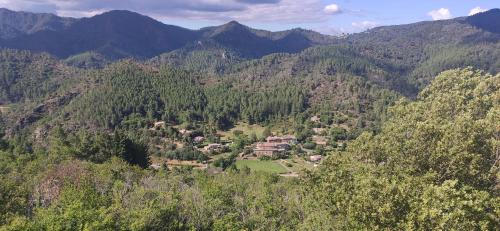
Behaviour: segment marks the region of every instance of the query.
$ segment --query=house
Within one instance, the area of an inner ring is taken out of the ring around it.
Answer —
[[[322,145],[326,146],[328,143],[328,141],[326,137],[322,136],[319,136],[315,135],[313,136],[312,137],[312,141],[318,145]]]
[[[166,124],[165,121],[157,121],[159,122],[155,122],[153,125],[153,129],[152,127],[151,130],[158,130],[165,127]]]
[[[282,142],[281,137],[275,136],[270,136],[266,138],[267,143],[280,143]]]
[[[318,116],[314,116],[310,118],[311,121],[316,123],[320,123],[321,121],[320,117]]]
[[[212,143],[214,144],[208,144],[208,145],[204,147],[205,151],[215,151],[220,150],[224,147],[223,146],[222,144]]]
[[[315,134],[319,134],[323,133],[326,129],[324,128],[314,128],[312,129]]]
[[[152,164],[149,166],[153,169],[157,170],[161,169],[162,166],[159,164]]]
[[[297,142],[297,140],[295,136],[291,135],[287,135],[282,137],[276,136],[270,136],[266,138],[267,143],[281,143],[292,144],[296,144]]]
[[[295,136],[291,135],[287,135],[283,137],[282,138],[283,142],[290,144],[297,144],[297,138]]]
[[[261,157],[265,156],[273,158],[278,158],[284,155],[286,152],[291,147],[286,143],[278,143],[266,142],[264,143],[257,143],[257,144],[254,149],[254,152],[257,157]]]
[[[191,131],[186,129],[183,129],[179,130],[179,133],[184,136],[190,136],[188,135],[192,134],[193,131]]]
[[[313,155],[309,157],[310,161],[313,162],[318,162],[322,160],[322,156],[320,155]]]
[[[197,143],[201,143],[206,140],[205,139],[203,136],[202,136],[198,136],[194,138],[194,142]]]

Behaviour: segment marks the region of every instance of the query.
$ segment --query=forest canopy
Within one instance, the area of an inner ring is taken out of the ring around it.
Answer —
[[[103,162],[94,162],[71,149],[71,140],[54,134],[48,149],[19,152],[14,141],[4,139],[1,152],[0,217],[1,230],[72,230],[76,229],[101,230],[239,230],[243,229],[284,230],[418,229],[495,230],[499,227],[500,208],[499,191],[500,77],[469,68],[445,71],[421,92],[416,100],[399,100],[389,111],[388,118],[378,133],[364,132],[344,151],[332,152],[319,170],[310,172],[298,179],[282,178],[273,174],[251,173],[244,169],[229,169],[226,174],[212,175],[202,171],[183,169],[168,171],[164,169],[150,170],[131,165],[124,156],[114,155]]]

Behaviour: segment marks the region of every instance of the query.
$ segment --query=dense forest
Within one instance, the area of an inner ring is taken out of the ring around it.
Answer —
[[[494,230],[498,228],[500,212],[498,192],[498,169],[500,105],[500,77],[471,69],[457,69],[442,73],[426,88],[421,92],[415,101],[399,100],[389,111],[389,117],[379,133],[364,132],[344,151],[331,153],[320,169],[296,179],[281,178],[273,174],[251,173],[245,169],[230,169],[224,174],[211,175],[206,172],[186,169],[168,170],[143,170],[140,158],[146,152],[139,143],[125,138],[120,133],[107,137],[90,139],[86,142],[77,141],[59,128],[50,134],[50,145],[46,148],[37,148],[29,152],[18,148],[16,141],[2,140],[1,213],[0,222],[4,230],[72,230],[76,229],[101,230],[129,229],[136,230],[221,230],[262,229],[269,230],[284,229],[297,230],[362,229],[421,229]]]
[[[78,19],[0,9],[0,230],[500,230],[500,32],[492,22],[500,18],[500,10],[495,9],[468,17],[370,29],[366,32],[339,37],[328,36],[302,29],[274,32],[253,29],[234,21],[220,26],[191,30],[167,25],[133,12],[114,11],[88,18]],[[269,148],[270,140],[290,138],[280,155],[258,156],[259,147]]]

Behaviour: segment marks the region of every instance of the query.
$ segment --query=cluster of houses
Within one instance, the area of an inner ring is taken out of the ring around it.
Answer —
[[[224,147],[224,145],[216,143],[211,143],[213,144],[208,144],[208,145],[204,147],[204,150],[208,152],[209,151],[219,151],[223,149]]]
[[[296,145],[297,141],[296,137],[291,135],[281,137],[277,136],[271,136],[266,138],[266,142],[260,142],[255,145],[254,152],[257,157],[261,157],[266,156],[272,158],[280,158],[290,149],[291,145]]]
[[[254,154],[258,157],[269,157],[274,159],[283,157],[288,150],[289,152],[291,146],[297,144],[297,140],[295,136],[291,135],[281,136],[283,137],[275,136],[271,136],[266,138],[266,142],[261,142],[256,144],[254,150]],[[322,160],[322,155],[309,155],[309,161],[317,163]]]
[[[283,136],[271,136],[267,137],[265,142],[261,142],[257,143],[253,146],[253,152],[255,156],[260,157],[268,157],[274,159],[281,158],[285,156],[287,152],[291,149],[291,146],[298,144],[296,136],[290,135],[285,135]],[[216,143],[212,143],[203,147],[203,151],[208,152],[216,152],[225,150],[226,146],[222,144]],[[163,121],[158,121],[153,124],[151,130],[158,130],[165,127],[166,123]],[[206,138],[202,136],[197,136],[193,138],[194,143],[200,144],[206,141]],[[318,162],[322,160],[322,156],[318,155],[313,155],[308,157],[311,162]],[[321,136],[314,136],[313,141],[318,144],[326,144],[326,140],[321,139],[320,140]],[[184,136],[188,136],[192,134],[192,131],[185,129],[180,129],[179,133]],[[317,134],[324,132],[324,128],[314,128],[314,132]],[[321,119],[317,116],[311,117],[311,121],[316,122]]]

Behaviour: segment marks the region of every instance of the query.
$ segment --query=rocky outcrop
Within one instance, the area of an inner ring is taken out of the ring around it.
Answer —
[[[28,113],[19,119],[16,123],[16,130],[22,129],[36,122],[45,116],[53,112],[62,106],[67,104],[80,93],[70,92],[62,96],[52,98],[40,104],[34,108]]]

